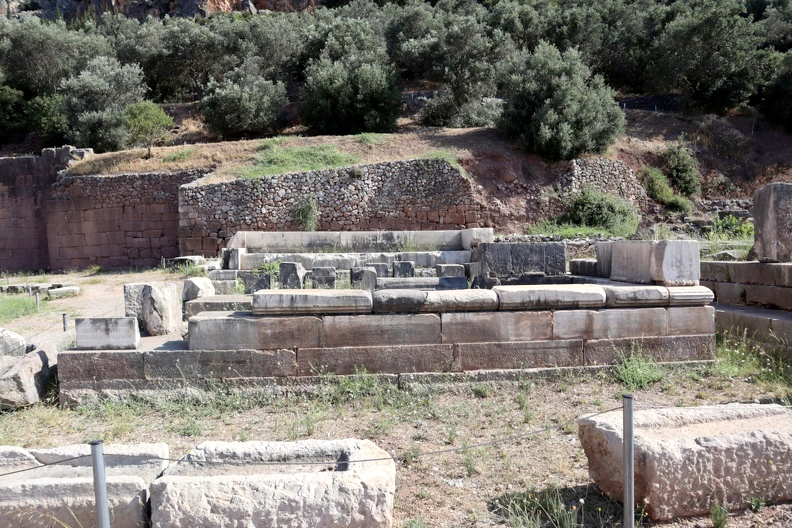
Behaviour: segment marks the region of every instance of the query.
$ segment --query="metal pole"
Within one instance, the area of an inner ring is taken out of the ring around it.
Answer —
[[[40,311],[40,296],[39,291],[36,291],[35,293],[36,307],[37,311]]]
[[[63,321],[63,331],[66,332],[68,331],[69,318],[67,313],[63,313],[62,315]]]
[[[634,507],[635,503],[634,496],[634,437],[633,422],[634,400],[633,395],[629,394],[623,394],[623,431],[624,453],[623,457],[624,471],[624,488],[623,507],[624,505],[623,524],[623,528],[634,528]]]
[[[107,496],[106,481],[103,453],[103,440],[95,440],[90,442],[96,504],[97,528],[110,528],[109,511]]]

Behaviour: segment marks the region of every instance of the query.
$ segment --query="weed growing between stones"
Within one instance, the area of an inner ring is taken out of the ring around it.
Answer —
[[[728,509],[719,503],[714,501],[710,509],[710,519],[713,524],[713,528],[724,528],[728,526],[728,522],[729,516]]]
[[[639,347],[632,344],[629,355],[617,350],[617,357],[618,363],[614,370],[614,374],[617,380],[631,390],[648,388],[649,386],[662,380],[665,374],[662,368],[649,358],[643,355]]]
[[[298,203],[293,207],[291,212],[293,220],[301,227],[303,231],[315,231],[318,223],[319,212],[318,209],[318,203],[315,196],[311,195],[311,196],[300,199]]]

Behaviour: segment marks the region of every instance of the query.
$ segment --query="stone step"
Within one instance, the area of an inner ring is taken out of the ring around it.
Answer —
[[[282,289],[278,290],[262,290],[253,294],[252,311],[253,315],[288,315],[315,314],[363,314],[372,312],[372,295],[368,291],[348,289]]]

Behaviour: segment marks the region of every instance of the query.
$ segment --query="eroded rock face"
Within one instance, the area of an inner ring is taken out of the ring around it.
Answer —
[[[179,332],[181,328],[181,301],[182,291],[178,283],[159,282],[155,283],[130,283],[124,285],[125,313],[127,317],[136,317],[143,335],[165,335]]]
[[[634,418],[635,438],[635,495],[636,505],[648,501],[647,513],[652,519],[664,520],[681,517],[707,514],[715,501],[732,509],[743,509],[752,497],[763,497],[769,501],[789,501],[792,494],[792,412],[778,405],[732,404],[728,405],[636,411]],[[623,500],[623,417],[620,411],[589,418],[583,417],[578,420],[580,439],[588,459],[590,476],[607,495],[616,500]]]
[[[6,357],[0,356],[0,410],[24,407],[38,402],[47,392],[53,381],[58,354],[57,348],[53,345],[49,345],[19,357]]]

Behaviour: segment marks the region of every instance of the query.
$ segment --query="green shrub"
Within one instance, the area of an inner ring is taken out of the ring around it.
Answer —
[[[769,85],[765,91],[762,103],[762,109],[768,119],[784,127],[789,131],[792,131],[792,51],[787,51],[779,65]]]
[[[150,101],[141,101],[127,106],[124,112],[124,124],[130,135],[130,143],[133,145],[145,145],[147,148],[147,159],[151,158],[151,150],[154,142],[163,139],[166,135],[168,130],[174,123],[173,118],[166,113],[157,105]]]
[[[716,219],[711,229],[710,234],[715,236],[711,238],[730,239],[746,239],[753,240],[754,236],[754,224],[748,220],[744,221],[728,213],[725,217]]]
[[[201,101],[201,107],[205,122],[213,133],[226,137],[240,137],[271,132],[276,129],[278,115],[287,102],[285,85],[280,82],[272,82],[253,72],[245,72],[239,68],[221,83],[211,81],[207,87],[207,94]]]
[[[632,390],[639,389],[646,389],[651,385],[662,380],[664,376],[662,368],[649,358],[643,355],[640,349],[632,347],[628,356],[621,352],[617,353],[618,359],[618,363],[615,368],[614,373],[618,381],[624,384],[627,388]]]
[[[13,133],[19,131],[23,124],[22,116],[25,103],[22,91],[14,89],[3,84],[0,88],[0,138],[4,138]]]
[[[640,176],[641,182],[649,197],[657,203],[663,205],[669,210],[681,212],[689,212],[692,208],[690,201],[686,198],[675,194],[670,186],[668,180],[662,172],[655,168],[646,168],[641,171]]]
[[[662,155],[662,160],[665,166],[665,173],[671,183],[681,195],[689,197],[699,193],[701,189],[700,180],[700,174],[697,162],[688,149],[684,145],[678,144],[669,147]]]
[[[625,129],[625,116],[614,99],[614,91],[608,87],[600,76],[593,75],[574,48],[563,53],[550,44],[543,41],[529,57],[523,69],[512,77],[501,119],[501,126],[505,132],[515,138],[523,149],[539,154],[551,160],[570,159],[585,152],[603,152]]]
[[[319,212],[316,197],[312,195],[312,196],[302,199],[292,208],[292,217],[295,222],[299,224],[303,231],[315,231],[318,223]]]
[[[581,192],[571,197],[567,212],[561,219],[562,222],[567,222],[574,225],[603,228],[617,236],[629,236],[635,233],[640,221],[639,213],[632,205],[618,197],[608,195],[587,187]]]
[[[63,113],[64,96],[60,94],[49,94],[36,97],[27,104],[25,114],[28,128],[38,133],[47,145],[55,145],[62,144],[69,127],[68,117]]]

